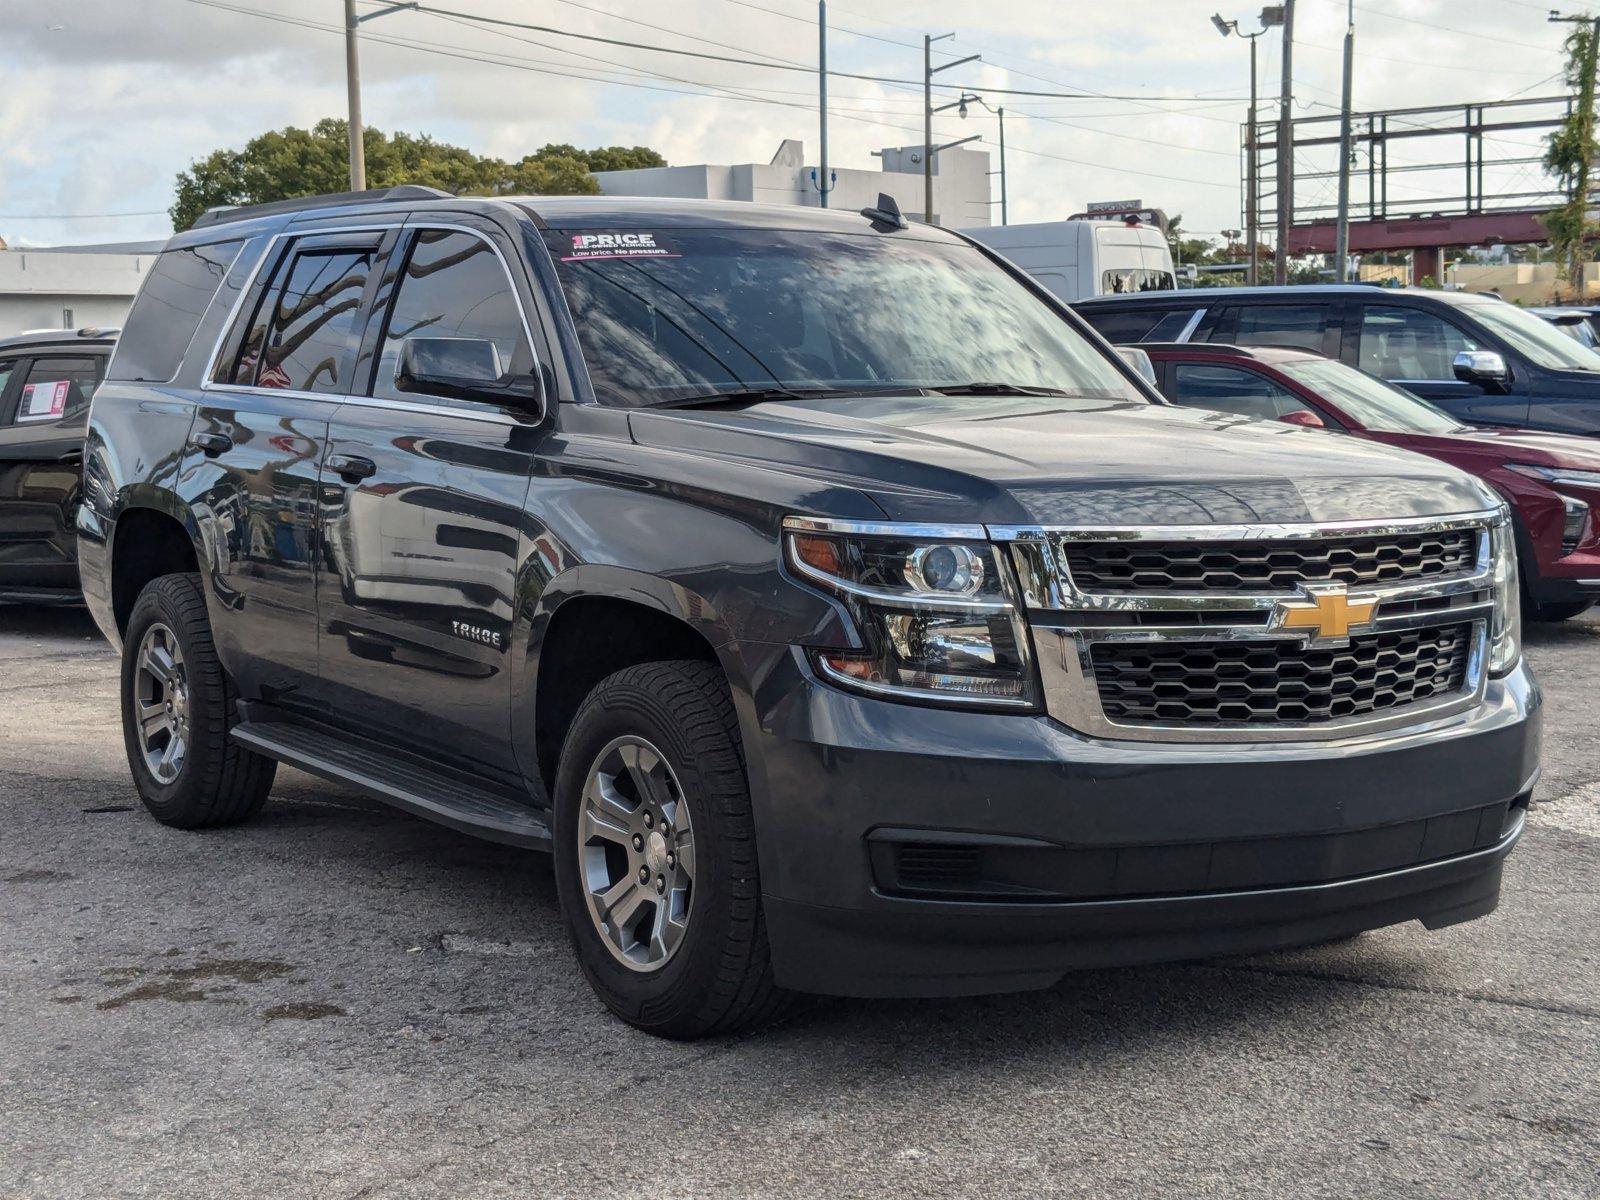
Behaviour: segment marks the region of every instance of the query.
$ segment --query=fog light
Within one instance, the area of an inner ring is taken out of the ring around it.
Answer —
[[[1584,501],[1569,497],[1563,497],[1565,515],[1563,528],[1562,549],[1564,554],[1573,552],[1583,541],[1589,518],[1590,508]]]

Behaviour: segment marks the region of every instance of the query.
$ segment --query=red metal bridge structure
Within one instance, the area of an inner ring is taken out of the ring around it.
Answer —
[[[1414,279],[1443,279],[1445,249],[1548,241],[1539,216],[1567,199],[1556,182],[1542,167],[1545,138],[1571,113],[1571,96],[1549,96],[1353,113],[1349,245],[1352,253],[1411,252]],[[1294,167],[1288,253],[1291,257],[1335,252],[1340,115],[1335,111],[1291,120]],[[1256,244],[1264,227],[1271,227],[1277,209],[1276,166],[1278,122],[1258,121],[1253,145],[1248,124],[1242,133],[1246,244]]]

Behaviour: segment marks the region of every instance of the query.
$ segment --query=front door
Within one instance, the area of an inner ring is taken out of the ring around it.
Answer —
[[[1528,416],[1528,396],[1499,394],[1455,378],[1453,363],[1457,352],[1478,349],[1501,350],[1429,309],[1396,304],[1366,303],[1361,308],[1356,365],[1362,370],[1405,388],[1443,409],[1466,424],[1523,426]]]
[[[325,577],[319,600],[321,681],[324,719],[355,733],[470,770],[515,779],[510,730],[511,636],[524,507],[539,428],[539,407],[401,391],[395,378],[401,346],[409,337],[467,339],[492,343],[505,378],[533,376],[534,358],[529,328],[511,271],[516,251],[496,226],[486,221],[452,216],[453,225],[409,227],[380,288],[363,353],[362,395],[352,396],[334,413],[322,478]]]
[[[281,239],[270,249],[202,394],[185,459],[183,490],[212,534],[207,550],[215,600],[214,633],[242,694],[293,709],[308,706],[316,685],[319,473],[331,414],[349,387],[359,346],[362,318],[386,244],[384,233],[349,233]]]

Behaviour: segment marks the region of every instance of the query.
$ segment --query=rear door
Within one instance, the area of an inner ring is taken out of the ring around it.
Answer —
[[[212,568],[218,611],[214,616],[216,637],[242,692],[290,708],[310,706],[317,678],[317,589],[319,581],[319,473],[332,412],[352,384],[364,315],[376,286],[379,263],[399,231],[365,230],[279,235],[267,251],[204,388],[191,433],[188,491],[216,531]]]
[[[357,390],[334,414],[322,478],[327,572],[319,598],[321,682],[325,718],[348,731],[475,771],[515,779],[510,732],[511,640],[524,512],[533,456],[542,434],[541,405],[452,398],[401,390],[395,377],[400,348],[408,336],[492,341],[505,379],[531,377],[537,368],[526,306],[531,299],[516,246],[498,225],[482,217],[455,214],[410,224],[386,271],[363,348],[363,367]]]
[[[75,515],[80,496],[82,452],[88,403],[104,374],[105,350],[42,349],[28,355],[0,360],[0,593],[25,596],[35,592],[70,592],[77,586]]]
[[[1246,346],[1299,348],[1334,357],[1339,353],[1341,328],[1338,305],[1326,300],[1308,300],[1227,305],[1219,309],[1215,320],[1204,324],[1196,331],[1195,340]]]
[[[1362,370],[1408,389],[1468,424],[1521,426],[1527,422],[1529,403],[1528,395],[1501,395],[1455,378],[1453,364],[1456,354],[1463,350],[1504,348],[1489,343],[1479,334],[1429,308],[1396,303],[1364,302],[1360,311],[1356,343],[1356,365]]]

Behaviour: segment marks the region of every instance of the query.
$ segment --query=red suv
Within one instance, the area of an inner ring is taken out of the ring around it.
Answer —
[[[1219,420],[1268,419],[1336,431],[1430,455],[1477,475],[1496,489],[1511,505],[1516,530],[1527,615],[1538,620],[1563,620],[1580,614],[1600,599],[1600,525],[1592,511],[1600,502],[1600,446],[1591,438],[1523,430],[1467,426],[1407,392],[1335,360],[1304,350],[1205,344],[1143,344],[1154,365],[1157,387],[1175,405],[1218,410]]]

